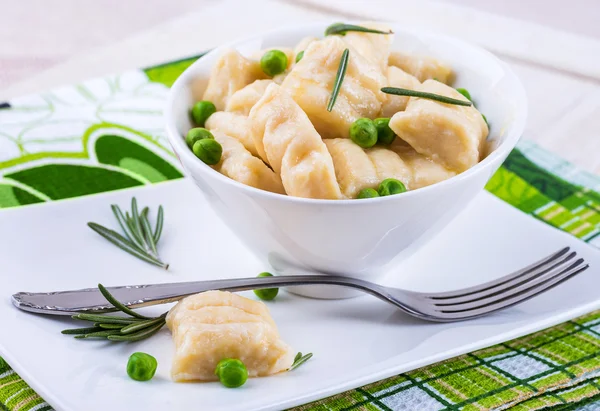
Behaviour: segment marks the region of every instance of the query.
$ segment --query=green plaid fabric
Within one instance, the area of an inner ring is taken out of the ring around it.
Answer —
[[[167,91],[179,74],[194,61],[196,57],[149,68],[101,78],[0,104],[0,208],[14,207],[157,183],[182,177],[180,167],[168,146],[162,127],[162,108]],[[493,409],[536,410],[600,409],[600,359],[600,311],[540,332],[381,381],[300,407],[294,410],[489,410]],[[586,172],[524,140],[511,154],[486,187],[488,191],[529,215],[600,248],[600,178]],[[0,358],[0,409],[11,411],[45,411],[53,409],[40,397]]]
[[[600,394],[600,386],[596,383],[600,372],[600,312],[596,312],[552,328],[498,345],[381,381],[321,401],[296,408],[300,411],[369,409],[380,410],[486,410],[510,407],[520,410],[537,410],[552,406],[568,404]]]

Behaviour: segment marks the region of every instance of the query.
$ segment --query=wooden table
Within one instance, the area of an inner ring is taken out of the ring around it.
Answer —
[[[325,2],[318,0],[225,0],[175,0],[163,17],[169,20],[118,40],[108,24],[104,23],[111,44],[83,53],[0,90],[0,99],[7,98],[93,77],[191,55],[252,32],[258,32],[289,24],[317,20],[380,19],[397,20],[411,25],[444,32],[479,44],[494,52],[510,64],[523,81],[529,98],[529,117],[525,137],[590,171],[600,174],[600,98],[600,29],[595,22],[600,10],[593,0],[574,0],[562,19],[547,13],[529,14],[530,20],[537,16],[537,22],[517,20],[508,16],[517,14],[519,10],[493,2],[458,1],[478,8],[467,8],[452,2],[389,0],[329,0]],[[104,0],[82,7],[81,11],[118,13],[113,0]],[[142,24],[133,19],[131,30],[118,33],[130,32]],[[122,13],[140,13],[129,5]],[[3,63],[2,51],[7,45],[0,47],[0,70]],[[76,11],[70,10],[69,18],[77,18]],[[154,20],[146,16],[146,26]],[[8,49],[14,51],[15,45],[9,45]],[[42,57],[52,61],[51,55]]]

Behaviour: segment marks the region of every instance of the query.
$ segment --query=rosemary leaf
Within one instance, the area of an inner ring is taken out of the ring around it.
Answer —
[[[95,326],[95,327],[80,328],[72,329],[66,329],[61,331],[62,334],[69,335],[87,334],[95,332],[102,331],[103,329]]]
[[[112,341],[126,341],[133,342],[142,340],[150,337],[159,331],[165,324],[164,322],[161,322],[156,325],[131,334],[123,335],[122,334],[116,335],[117,334],[109,335],[107,338]]]
[[[385,34],[383,35],[393,34],[392,30],[386,31],[378,30],[356,25],[341,23],[334,23],[327,28],[325,32],[325,36],[338,34],[343,35],[350,31],[359,32],[379,34]]]
[[[461,100],[448,97],[432,93],[393,87],[385,87],[380,90],[386,94],[390,94],[402,96],[406,96],[423,98],[438,101],[443,103],[464,106],[472,106],[472,103],[469,101]]]
[[[133,243],[143,252],[143,245],[134,233],[130,227],[127,221],[120,208],[116,205],[111,205],[111,208],[119,224],[129,240]]]
[[[341,88],[341,85],[345,76],[349,55],[349,49],[346,48],[343,52],[341,57],[336,76],[336,78],[332,92],[332,94],[327,107],[327,111],[330,112],[332,111]]]
[[[142,252],[135,246],[120,234],[112,230],[106,228],[96,223],[88,222],[88,226],[106,239],[125,251],[145,261],[163,268],[169,267],[150,255]]]
[[[309,353],[303,356],[302,355],[301,353],[298,353],[295,358],[293,363],[290,367],[288,371],[291,371],[297,368],[301,365],[308,361],[314,355],[311,353]]]
[[[154,241],[156,244],[158,243],[162,233],[164,216],[164,211],[162,205],[160,205],[158,211],[156,225],[153,236],[154,237]]]
[[[132,323],[139,322],[141,319],[115,316],[96,314],[80,313],[82,314],[73,315],[72,318],[75,319],[105,324],[117,324],[128,325]]]
[[[127,225],[130,230],[136,237],[137,239],[137,233],[135,232],[135,228],[133,222],[133,220],[130,214],[129,215],[129,211],[126,211],[125,214],[125,220]],[[140,243],[141,245],[141,239],[139,239]]]
[[[98,284],[98,288],[101,293],[107,301],[111,303],[114,307],[118,309],[124,313],[136,318],[143,320],[152,320],[153,318],[142,315],[134,311],[123,304],[116,299],[102,284]]]
[[[138,209],[137,201],[134,196],[131,201],[131,210],[132,214],[131,219],[134,231],[144,245],[147,252],[151,251],[145,242],[140,221],[140,217]]]
[[[118,330],[103,330],[105,331],[100,331],[86,334],[76,335],[75,338],[83,339],[100,338],[104,338],[104,339],[111,335],[119,334],[121,332]]]
[[[139,224],[139,214],[137,205],[137,201],[135,197],[133,197],[131,201],[131,213],[132,220],[135,226],[138,233],[141,233],[141,227]]]
[[[136,239],[136,243],[139,243],[139,245],[141,252],[146,253],[148,252],[145,247],[144,243],[143,238],[140,237],[139,233],[137,233],[133,219],[129,216],[128,212],[126,218],[127,227],[128,227],[130,231]]]
[[[164,326],[166,313],[165,314],[155,319],[131,324],[122,328],[121,330],[121,334],[131,334],[139,331],[162,322]]]
[[[154,252],[152,250],[150,243],[146,237],[146,230],[144,230],[144,215],[148,218],[148,211],[149,211],[148,207],[144,207],[140,213],[138,215],[138,221],[137,221],[140,227],[140,235],[142,236],[142,240],[144,243],[144,247],[149,254],[152,254],[152,256],[158,258]]]
[[[96,323],[95,326],[100,328],[103,329],[121,329],[126,325],[121,324],[105,323]]]
[[[148,211],[146,207],[140,216],[140,221],[145,242],[149,246],[151,251],[155,257],[158,257],[158,254],[151,227],[147,215]]]

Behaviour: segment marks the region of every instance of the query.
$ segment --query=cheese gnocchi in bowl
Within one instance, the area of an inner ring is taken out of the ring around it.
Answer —
[[[374,280],[380,275],[397,270],[400,262],[440,232],[481,190],[517,142],[524,128],[527,111],[523,87],[508,66],[486,51],[447,36],[407,29],[400,25],[364,22],[353,24],[315,24],[286,28],[217,47],[189,67],[172,86],[166,111],[167,130],[170,141],[185,170],[221,218],[255,254],[280,274],[318,273],[347,275]],[[320,297],[340,296],[348,291],[324,288],[320,290],[295,288],[298,292]]]
[[[202,97],[190,110],[195,127],[189,130],[186,138],[190,149],[204,162],[227,177],[255,188],[297,197],[332,200],[375,197],[413,190],[453,177],[478,163],[484,157],[489,130],[487,121],[470,100],[471,96],[465,88],[453,89],[454,72],[451,65],[433,57],[392,51],[395,36],[390,26],[380,23],[366,22],[355,25],[337,23],[327,28],[323,37],[306,36],[291,47],[283,45],[258,51],[246,56],[232,48],[223,50],[213,65]],[[218,152],[220,147],[220,156],[210,157],[211,147]],[[395,184],[396,190],[387,190],[390,181]]]

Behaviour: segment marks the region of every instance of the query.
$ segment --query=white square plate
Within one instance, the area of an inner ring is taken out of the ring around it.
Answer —
[[[314,300],[283,293],[268,305],[280,329],[281,337],[298,351],[314,353],[314,358],[297,370],[272,377],[250,380],[241,389],[226,389],[217,383],[175,384],[168,378],[173,346],[166,328],[153,338],[134,344],[76,340],[60,334],[60,330],[76,325],[70,319],[33,315],[14,309],[9,296],[18,291],[47,291],[105,285],[139,284],[250,276],[269,269],[259,263],[218,219],[189,180],[180,180],[147,188],[133,189],[0,212],[2,277],[0,308],[0,353],[19,374],[58,411],[149,410],[276,410],[298,405],[545,328],[600,308],[598,271],[600,255],[599,251],[526,215],[483,191],[440,235],[387,278],[386,284],[417,290],[441,291],[472,285],[502,276],[565,246],[571,246],[590,263],[590,269],[553,290],[522,305],[473,321],[450,324],[435,324],[418,321],[369,296],[346,300]],[[135,259],[93,233],[85,224],[90,220],[111,226],[116,225],[109,206],[112,202],[126,207],[134,194],[140,203],[155,209],[161,203],[165,208],[165,230],[160,246],[161,256],[172,265],[167,272]],[[131,381],[124,370],[129,355],[137,350],[155,355],[159,362],[158,375],[149,383]],[[160,314],[166,307],[152,307],[148,312]]]

